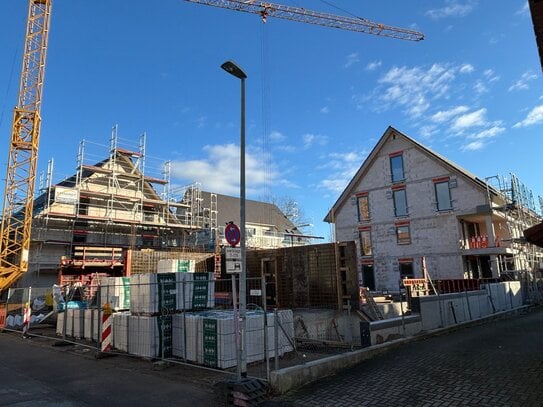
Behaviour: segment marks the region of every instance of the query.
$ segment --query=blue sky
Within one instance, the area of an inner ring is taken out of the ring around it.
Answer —
[[[543,195],[539,164],[543,142],[543,77],[526,0],[500,2],[481,0],[286,1],[280,3],[336,14],[348,13],[384,24],[418,30],[426,34],[423,42],[411,42],[269,18],[266,25],[255,15],[188,3],[182,0],[143,1],[99,0],[54,0],[42,111],[42,125],[38,171],[45,171],[48,159],[55,158],[55,181],[75,173],[78,144],[83,139],[93,142],[97,162],[106,156],[112,125],[119,124],[119,136],[125,147],[136,146],[141,133],[147,132],[147,174],[159,175],[161,162],[172,160],[172,184],[180,186],[198,181],[205,190],[234,195],[239,194],[239,81],[219,69],[224,60],[234,59],[247,73],[247,197],[253,199],[290,197],[298,202],[306,222],[315,225],[306,232],[330,238],[330,227],[321,221],[389,124],[482,178],[512,172],[537,195]],[[0,135],[0,162],[5,171],[12,110],[17,94],[27,3],[21,0],[3,0],[0,5]]]

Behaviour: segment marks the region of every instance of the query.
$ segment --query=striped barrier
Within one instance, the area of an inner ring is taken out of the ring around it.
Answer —
[[[23,317],[23,322],[22,329],[23,337],[27,337],[29,329],[31,318],[31,310],[29,302],[28,301],[25,305]]]
[[[5,304],[0,304],[0,330],[4,328],[5,327],[6,319],[6,314],[7,308]]]
[[[112,345],[112,311],[108,302],[103,307],[102,323],[101,342],[101,352],[110,352]]]

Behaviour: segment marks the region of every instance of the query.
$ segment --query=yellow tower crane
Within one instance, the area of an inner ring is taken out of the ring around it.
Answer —
[[[184,0],[188,2],[212,6],[260,15],[265,23],[268,16],[289,20],[335,28],[411,41],[419,41],[425,39],[422,33],[412,30],[390,26],[375,22],[359,17],[348,17],[326,13],[309,10],[304,8],[294,7],[266,2],[253,0]]]
[[[9,152],[2,218],[0,245],[0,293],[17,281],[28,268],[34,192],[41,120],[40,114],[52,0],[29,0],[29,6],[22,67],[17,105],[14,110]],[[253,0],[184,0],[190,2],[260,15],[265,23],[267,17],[272,17],[405,40],[418,41],[424,39],[424,34],[412,30],[389,26],[356,17],[348,17],[313,11],[307,9]]]
[[[40,115],[51,7],[51,0],[29,0],[29,7],[17,106],[14,110],[10,142],[2,217],[0,248],[0,292],[9,287],[28,269],[33,202],[41,119]]]

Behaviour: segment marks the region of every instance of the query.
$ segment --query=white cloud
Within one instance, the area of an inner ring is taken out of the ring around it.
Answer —
[[[465,64],[461,66],[459,70],[460,73],[465,74],[470,73],[474,71],[474,67],[470,64]]]
[[[517,123],[512,127],[516,128],[525,127],[538,124],[543,123],[543,105],[540,105],[535,107],[530,111],[525,119]]]
[[[325,162],[326,163],[319,168],[328,170],[328,177],[324,179],[319,183],[319,187],[330,191],[336,194],[341,193],[360,167],[364,159],[368,154],[366,151],[362,152],[350,151],[352,152],[340,153],[331,153],[324,157]]]
[[[513,85],[510,86],[509,91],[528,90],[529,88],[528,82],[537,79],[538,76],[533,73],[529,71],[528,71],[523,74],[522,75],[520,79],[516,81]]]
[[[487,87],[482,81],[479,80],[478,79],[473,87],[473,88],[476,93],[480,95],[488,92],[488,88]]]
[[[460,116],[455,119],[452,125],[452,130],[460,132],[468,128],[478,126],[482,126],[486,124],[486,120],[485,117],[487,110],[486,108],[482,108],[478,110],[470,113],[468,113]]]
[[[529,16],[530,14],[529,9],[529,5],[527,1],[526,1],[522,7],[515,13],[516,15],[525,16]]]
[[[240,147],[234,144],[208,145],[203,148],[208,157],[199,160],[177,161],[172,161],[171,172],[172,178],[177,181],[198,182],[202,184],[203,189],[213,192],[234,195],[239,195],[239,169]],[[260,153],[252,153],[246,152],[246,168],[247,190],[248,194],[254,194],[259,192],[272,182],[280,182],[278,173],[270,169]]]
[[[320,113],[325,114],[329,113],[330,111],[329,107],[327,106],[325,106],[320,109]]]
[[[381,61],[375,61],[368,63],[366,67],[366,70],[371,71],[373,71],[380,67],[381,67],[382,63]]]
[[[303,144],[304,149],[308,149],[314,145],[318,145],[323,146],[327,144],[329,139],[325,136],[312,134],[307,133],[302,136]]]
[[[485,145],[482,141],[478,140],[467,144],[462,147],[462,150],[467,151],[474,151],[482,149]]]
[[[473,9],[473,5],[468,3],[466,4],[461,4],[455,1],[447,1],[445,6],[441,8],[426,11],[425,15],[430,18],[435,20],[444,18],[449,17],[461,17],[465,16],[470,13]]]
[[[492,69],[486,69],[483,73],[483,74],[487,79],[490,82],[494,82],[500,79],[501,78],[497,75],[495,73]]]
[[[502,133],[506,130],[505,128],[499,125],[494,125],[496,126],[491,127],[480,132],[475,134],[469,135],[468,138],[478,140],[492,138]]]
[[[348,68],[353,65],[358,63],[360,61],[359,58],[359,54],[357,53],[350,53],[346,58],[346,63],[344,64],[344,68]]]
[[[272,131],[270,134],[269,139],[270,137],[270,141],[275,142],[280,142],[284,141],[286,137],[280,132],[278,131]]]
[[[406,67],[394,67],[384,74],[378,81],[380,85],[373,91],[376,96],[370,99],[379,102],[378,110],[383,111],[394,105],[399,105],[405,109],[405,113],[414,118],[418,117],[428,110],[432,102],[441,98],[447,98],[450,90],[450,85],[454,80],[458,71],[459,67],[452,67],[448,65],[437,63],[428,68],[417,66],[412,68]]]
[[[199,116],[196,120],[197,128],[202,128],[206,126],[207,122],[207,117],[205,116]]]
[[[470,109],[466,106],[461,105],[463,106],[458,106],[448,110],[444,111],[439,111],[430,117],[431,120],[437,123],[441,123],[449,120],[456,116],[457,116],[468,111]]]

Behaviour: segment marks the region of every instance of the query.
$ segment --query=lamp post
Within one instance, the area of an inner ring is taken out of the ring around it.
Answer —
[[[241,261],[240,286],[239,291],[239,304],[241,324],[241,346],[239,359],[241,362],[238,368],[238,376],[242,377],[246,377],[247,373],[246,356],[246,280],[246,197],[245,170],[245,80],[247,77],[246,73],[237,65],[232,60],[222,63],[221,68],[241,81],[241,113],[240,136],[240,239]]]

